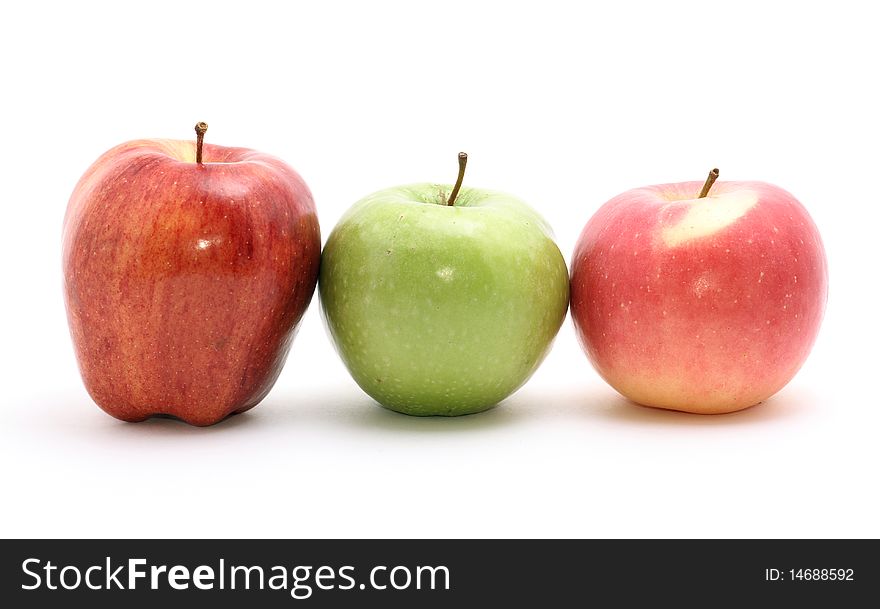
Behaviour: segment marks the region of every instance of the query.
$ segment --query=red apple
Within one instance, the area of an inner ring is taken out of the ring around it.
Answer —
[[[715,172],[702,188],[699,182],[659,185],[631,190],[608,201],[587,223],[576,245],[572,262],[571,310],[578,336],[591,362],[609,384],[632,401],[649,406],[699,413],[724,413],[743,409],[767,399],[789,382],[807,358],[819,330],[827,298],[827,263],[818,230],[803,206],[787,191],[764,182],[714,182]]]
[[[96,403],[109,414],[126,421],[140,421],[157,414],[172,415],[194,425],[209,425],[255,406],[270,390],[280,372],[300,320],[312,297],[319,268],[320,246],[319,226],[311,193],[299,175],[281,160],[249,149],[201,145],[206,124],[196,126],[198,143],[170,140],[140,140],[124,143],[103,154],[83,175],[70,198],[64,222],[63,243],[64,292],[71,334],[84,384]]]

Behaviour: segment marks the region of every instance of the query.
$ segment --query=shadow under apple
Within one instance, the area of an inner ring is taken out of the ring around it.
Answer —
[[[551,419],[584,423],[591,421],[630,425],[687,426],[712,426],[753,425],[805,416],[812,410],[815,399],[796,387],[786,388],[765,402],[735,413],[706,415],[644,407],[632,402],[599,383],[585,387],[560,387],[551,392],[539,388],[521,390],[494,407],[481,413],[452,417],[433,416],[421,417],[406,415],[386,409],[354,387],[345,387],[331,391],[323,390],[272,392],[263,403],[246,412],[230,416],[211,426],[197,428],[169,415],[157,415],[139,423],[123,422],[99,411],[84,397],[81,404],[58,403],[48,409],[41,418],[66,429],[88,427],[87,435],[107,433],[118,436],[161,437],[213,436],[234,432],[258,433],[264,428],[307,426],[377,429],[390,432],[430,434],[470,433]],[[93,410],[93,417],[81,417],[84,409]]]
[[[374,428],[395,432],[404,432],[440,434],[450,433],[473,432],[512,425],[526,420],[522,411],[514,406],[516,399],[512,397],[487,410],[478,413],[456,416],[415,416],[399,413],[385,408],[368,398],[365,407],[352,411],[347,423],[361,427]]]
[[[642,406],[608,389],[590,399],[589,415],[608,421],[625,424],[671,426],[689,426],[702,427],[744,425],[756,425],[786,419],[797,418],[806,414],[805,405],[813,401],[793,387],[789,390],[784,389],[777,394],[758,404],[742,410],[725,414],[699,414]]]
[[[70,396],[42,398],[40,408],[40,424],[52,427],[60,427],[69,433],[76,429],[76,435],[110,434],[122,437],[128,435],[145,436],[203,436],[229,432],[240,428],[252,426],[258,421],[252,414],[253,410],[238,414],[231,415],[212,425],[200,427],[189,424],[173,415],[158,414],[139,422],[128,422],[117,419],[97,408],[88,396],[84,395],[80,398],[73,400]]]
[[[201,427],[192,425],[175,416],[167,414],[157,414],[143,421],[135,423],[130,423],[123,421],[117,421],[121,426],[139,428],[141,433],[154,434],[173,434],[177,435],[200,434],[215,434],[230,431],[245,426],[254,424],[256,420],[251,410],[241,413],[234,413],[211,425]]]

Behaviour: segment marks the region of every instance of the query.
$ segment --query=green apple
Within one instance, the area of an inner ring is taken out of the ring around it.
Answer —
[[[569,295],[568,271],[548,224],[533,209],[513,196],[495,191],[461,187],[467,156],[460,153],[457,185],[417,184],[385,189],[363,199],[348,210],[331,233],[323,251],[319,285],[323,314],[333,343],[356,383],[382,406],[411,415],[464,415],[489,409],[527,382],[547,353],[566,315]]]

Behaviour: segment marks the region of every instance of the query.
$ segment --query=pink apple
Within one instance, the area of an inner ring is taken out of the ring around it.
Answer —
[[[816,338],[827,300],[827,263],[818,230],[803,206],[787,191],[763,182],[720,182],[694,182],[659,185],[631,190],[608,201],[587,223],[577,243],[572,260],[571,312],[581,344],[600,375],[621,394],[642,405],[699,413],[735,412],[763,401],[785,386],[804,363]],[[710,188],[708,197],[700,198],[701,191]]]
[[[283,365],[298,324],[312,296],[316,284],[320,253],[319,228],[312,196],[300,176],[280,159],[251,150],[202,144],[205,124],[197,125],[198,141],[140,140],[123,143],[101,156],[83,175],[70,198],[64,223],[63,256],[65,299],[72,338],[85,386],[97,404],[109,414],[127,421],[139,421],[156,414],[173,415],[195,425],[207,425],[255,406],[271,389]]]

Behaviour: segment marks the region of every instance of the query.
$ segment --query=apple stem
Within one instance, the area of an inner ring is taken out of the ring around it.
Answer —
[[[203,122],[199,122],[195,125],[196,139],[196,164],[202,164],[202,153],[204,137],[208,127],[207,123]]]
[[[458,155],[459,170],[457,180],[449,197],[447,202],[447,206],[453,206],[456,198],[462,185],[467,161],[467,154],[461,151]]]
[[[719,176],[719,168],[713,168],[709,173],[707,178],[703,186],[698,198],[705,198],[708,194],[713,185]]]

